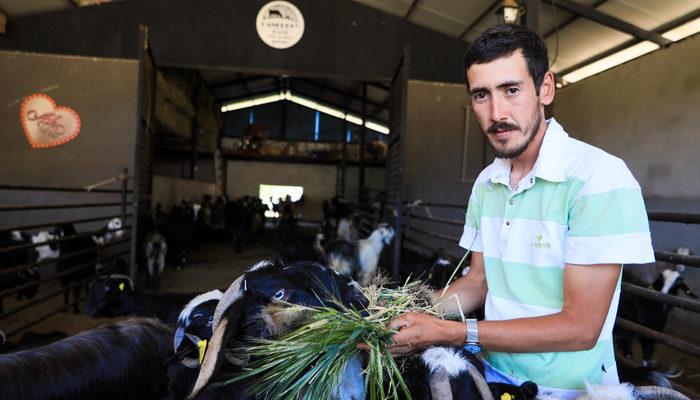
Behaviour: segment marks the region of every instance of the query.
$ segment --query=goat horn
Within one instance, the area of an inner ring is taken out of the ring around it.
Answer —
[[[665,388],[656,386],[639,386],[635,388],[636,398],[642,400],[690,400],[688,397],[681,393],[672,389]]]
[[[219,301],[215,310],[212,327],[217,327],[220,321],[223,314],[227,308],[242,296],[241,285],[245,278],[245,274],[243,274],[232,283],[223,295]]]
[[[223,343],[223,338],[228,322],[226,318],[217,325],[211,340],[209,344],[209,348],[205,355],[195,384],[190,394],[186,399],[192,399],[206,386],[213,375],[214,374],[219,355],[219,351]]]
[[[429,382],[432,399],[436,399],[453,400],[453,396],[449,380],[449,376],[445,368],[441,366],[432,373],[430,377],[430,382]]]
[[[129,286],[132,291],[135,291],[135,286],[133,281],[129,276],[121,274],[112,274],[108,276],[113,279],[125,279],[129,282]]]
[[[467,362],[467,369],[475,384],[480,395],[482,400],[494,400],[493,396],[483,375],[471,362]]]

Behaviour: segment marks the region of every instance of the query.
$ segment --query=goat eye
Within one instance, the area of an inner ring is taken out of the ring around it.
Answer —
[[[214,323],[213,322],[214,316],[209,316],[208,319],[208,324]]]
[[[274,298],[277,300],[281,300],[284,296],[285,295],[285,291],[284,289],[280,289],[274,294]]]

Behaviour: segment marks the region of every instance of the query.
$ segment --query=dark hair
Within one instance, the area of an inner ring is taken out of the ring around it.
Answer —
[[[464,57],[464,64],[465,80],[468,68],[474,64],[488,63],[497,59],[508,56],[520,48],[526,61],[529,73],[533,79],[535,88],[539,91],[548,68],[548,55],[546,45],[540,36],[524,27],[512,24],[500,24],[492,26],[480,34],[469,47]]]

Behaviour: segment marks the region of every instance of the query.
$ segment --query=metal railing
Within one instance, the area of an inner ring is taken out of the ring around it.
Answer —
[[[466,210],[466,205],[431,202],[422,202],[412,203],[406,202],[407,206],[404,215],[404,241],[425,250],[435,252],[436,250],[410,235],[414,233],[452,243],[458,243],[460,238],[452,235],[421,227],[414,226],[411,222],[416,220],[439,225],[457,226],[462,227],[465,221],[461,220],[432,216],[430,209],[457,209]],[[700,360],[700,346],[627,320],[619,317],[616,320],[616,326],[682,352]],[[621,290],[657,302],[686,311],[700,313],[700,301],[693,299],[661,293],[655,290],[624,282],[621,285]],[[649,221],[691,224],[700,224],[700,214],[661,212],[648,212]],[[700,256],[684,256],[671,252],[654,250],[656,260],[674,264],[681,264],[691,267],[700,267]],[[415,213],[419,209],[428,210],[419,214]]]
[[[120,231],[124,234],[105,243],[94,242],[92,247],[21,265],[0,265],[0,282],[19,281],[13,286],[5,285],[0,291],[0,300],[5,300],[18,292],[38,286],[39,290],[32,299],[16,300],[9,309],[5,303],[4,312],[0,313],[0,324],[8,337],[18,334],[48,318],[83,301],[85,297],[51,308],[48,304],[51,300],[72,289],[89,283],[99,275],[111,272],[116,266],[116,260],[122,258],[130,262],[133,245],[131,232],[136,220],[128,210],[134,203],[134,191],[128,188],[128,174],[125,168],[122,173],[103,183],[120,182],[118,189],[34,186],[28,185],[0,185],[0,192],[13,192],[23,198],[27,192],[40,192],[44,199],[42,203],[0,205],[0,215],[15,213],[25,219],[25,214],[42,210],[44,214],[33,216],[34,222],[23,224],[8,224],[0,227],[0,233],[9,238],[11,231],[27,232],[69,224],[78,225],[105,223],[117,217],[123,222],[120,228],[93,230],[77,229],[79,233],[35,243],[14,244],[0,248],[0,260],[10,260],[12,254],[19,254],[23,257],[38,246],[56,245],[60,248],[62,244],[73,240]],[[85,216],[78,218],[61,218],[60,210],[71,210],[75,213],[92,210],[93,214],[100,214],[99,208],[117,208],[119,212],[110,211],[99,216]],[[43,276],[33,281],[23,281],[16,278],[25,270],[40,271]],[[90,268],[94,270],[63,286],[67,276]],[[29,310],[32,314],[18,319],[11,318]],[[96,266],[112,261],[113,266],[100,269]],[[58,262],[64,263],[60,270],[51,267]],[[66,194],[71,196],[69,201],[61,200]],[[62,281],[60,286],[50,283]],[[68,264],[71,260],[75,260],[74,265]]]

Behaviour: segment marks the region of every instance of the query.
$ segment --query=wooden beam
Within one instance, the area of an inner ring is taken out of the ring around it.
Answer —
[[[605,13],[601,12],[594,8],[577,3],[571,0],[543,0],[548,3],[583,17],[600,24],[619,31],[627,33],[641,40],[646,40],[654,42],[662,46],[667,46],[673,42],[654,32],[646,30]]]
[[[419,2],[419,0],[413,0],[411,4],[404,17],[404,19],[408,20],[410,16]]]

